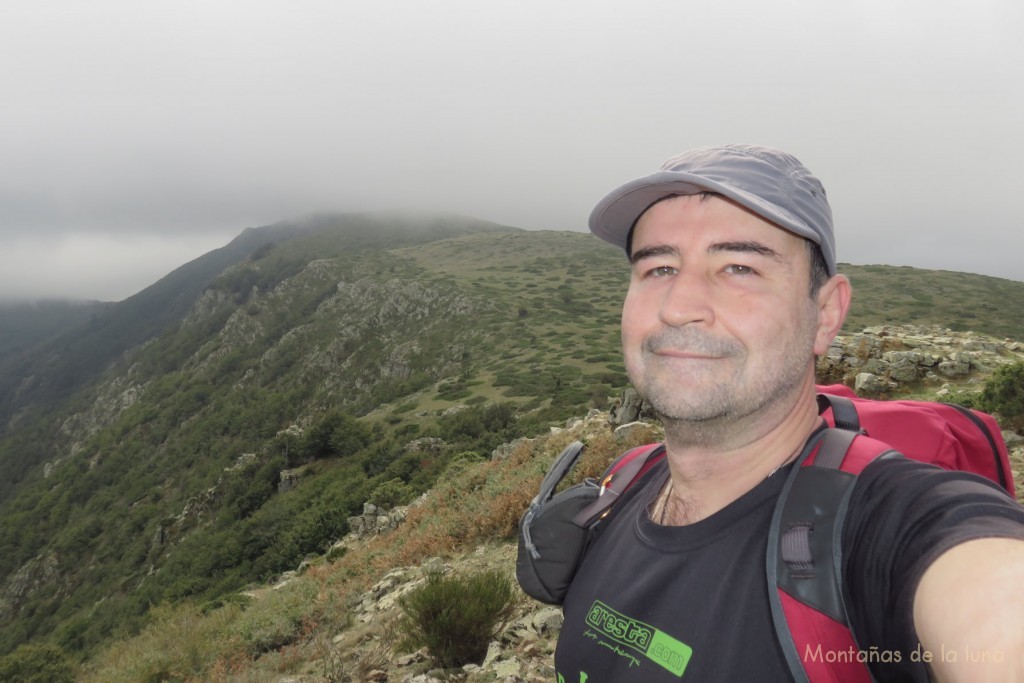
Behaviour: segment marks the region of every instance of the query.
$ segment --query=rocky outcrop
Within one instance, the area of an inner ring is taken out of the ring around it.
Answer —
[[[68,581],[60,569],[57,555],[52,553],[34,557],[9,576],[0,589],[0,623],[9,623],[27,601],[38,593],[51,596],[52,600],[59,600],[68,593]]]
[[[279,474],[278,493],[285,493],[297,487],[299,483],[304,477],[308,470],[307,466],[298,468],[282,470]]]
[[[49,463],[44,472],[47,477],[65,456],[72,456],[79,452],[87,440],[106,426],[113,423],[123,412],[137,403],[144,396],[148,382],[140,382],[138,365],[133,365],[122,375],[116,377],[100,385],[94,398],[88,405],[88,409],[70,416],[60,424],[59,432],[68,445],[60,454],[58,459]],[[103,454],[99,452],[90,463],[90,467],[95,466],[96,462]]]
[[[612,406],[609,415],[609,423],[615,426],[622,425],[642,420],[649,420],[654,419],[654,414],[650,407],[631,386],[624,390],[617,404]]]
[[[406,453],[439,454],[448,444],[442,439],[434,437],[426,437],[424,438],[416,439],[407,443],[404,448]]]
[[[186,500],[181,513],[175,518],[171,528],[177,533],[194,527],[209,519],[220,503],[223,493],[217,485],[206,489],[201,493]]]
[[[858,334],[838,336],[833,342],[826,355],[819,360],[818,373],[820,380],[827,383],[838,382],[852,386],[859,395],[877,396],[901,390],[929,386],[938,390],[945,384],[964,386],[979,385],[1000,366],[1024,361],[1024,345],[1014,340],[996,338],[973,332],[957,332],[937,327],[893,326],[870,327]]]
[[[458,329],[458,321],[480,314],[493,307],[489,302],[471,298],[455,290],[418,281],[394,279],[382,283],[369,278],[338,282],[336,291],[320,303],[317,316],[334,322],[330,342],[316,349],[304,359],[305,379],[324,390],[343,395],[354,388],[358,390],[389,382],[406,380],[416,371],[429,366],[431,376],[442,377],[459,373],[465,351],[465,341],[446,333],[444,341],[430,341],[432,329]]]
[[[350,540],[362,540],[388,533],[398,527],[407,517],[409,508],[405,506],[399,506],[389,510],[385,510],[370,502],[365,502],[362,515],[348,518]]]
[[[521,446],[533,443],[535,439],[525,437],[521,437],[510,442],[500,445],[493,450],[491,454],[491,460],[502,460],[506,458],[515,450]]]
[[[179,538],[182,533],[199,526],[211,520],[224,498],[225,478],[233,476],[245,476],[245,472],[259,466],[262,457],[255,453],[246,453],[238,456],[232,464],[224,468],[223,473],[214,485],[187,499],[178,515],[162,521],[154,533],[151,542],[153,548],[166,545]]]

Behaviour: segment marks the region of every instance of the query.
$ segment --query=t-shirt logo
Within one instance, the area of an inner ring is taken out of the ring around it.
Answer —
[[[649,659],[677,676],[682,676],[692,655],[692,648],[669,635],[644,623],[617,612],[599,600],[593,603],[586,617],[585,621],[590,628],[585,636],[595,639],[602,645],[610,649],[617,654],[632,660],[631,666],[640,666],[640,661],[633,653],[637,653]]]

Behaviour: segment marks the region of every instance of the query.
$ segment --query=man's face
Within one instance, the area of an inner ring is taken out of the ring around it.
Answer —
[[[669,198],[654,205],[640,217],[633,234],[631,279],[622,314],[622,334],[626,366],[633,385],[664,419],[698,422],[746,417],[813,380],[813,358],[819,344],[817,306],[809,295],[809,256],[804,240],[719,197],[694,195]]]

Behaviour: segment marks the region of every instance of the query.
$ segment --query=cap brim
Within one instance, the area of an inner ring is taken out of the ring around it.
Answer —
[[[625,250],[627,246],[628,236],[635,223],[645,211],[660,200],[672,196],[696,194],[707,191],[721,194],[765,219],[786,230],[820,244],[820,238],[817,233],[787,211],[756,196],[698,175],[672,171],[660,171],[649,176],[632,181],[612,191],[595,206],[589,218],[589,226],[592,233],[604,240]]]

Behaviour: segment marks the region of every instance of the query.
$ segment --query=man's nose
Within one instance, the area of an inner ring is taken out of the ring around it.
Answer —
[[[712,286],[704,276],[698,273],[680,271],[673,279],[672,285],[666,291],[660,307],[659,316],[664,324],[677,327],[695,323],[714,324],[713,293]]]

